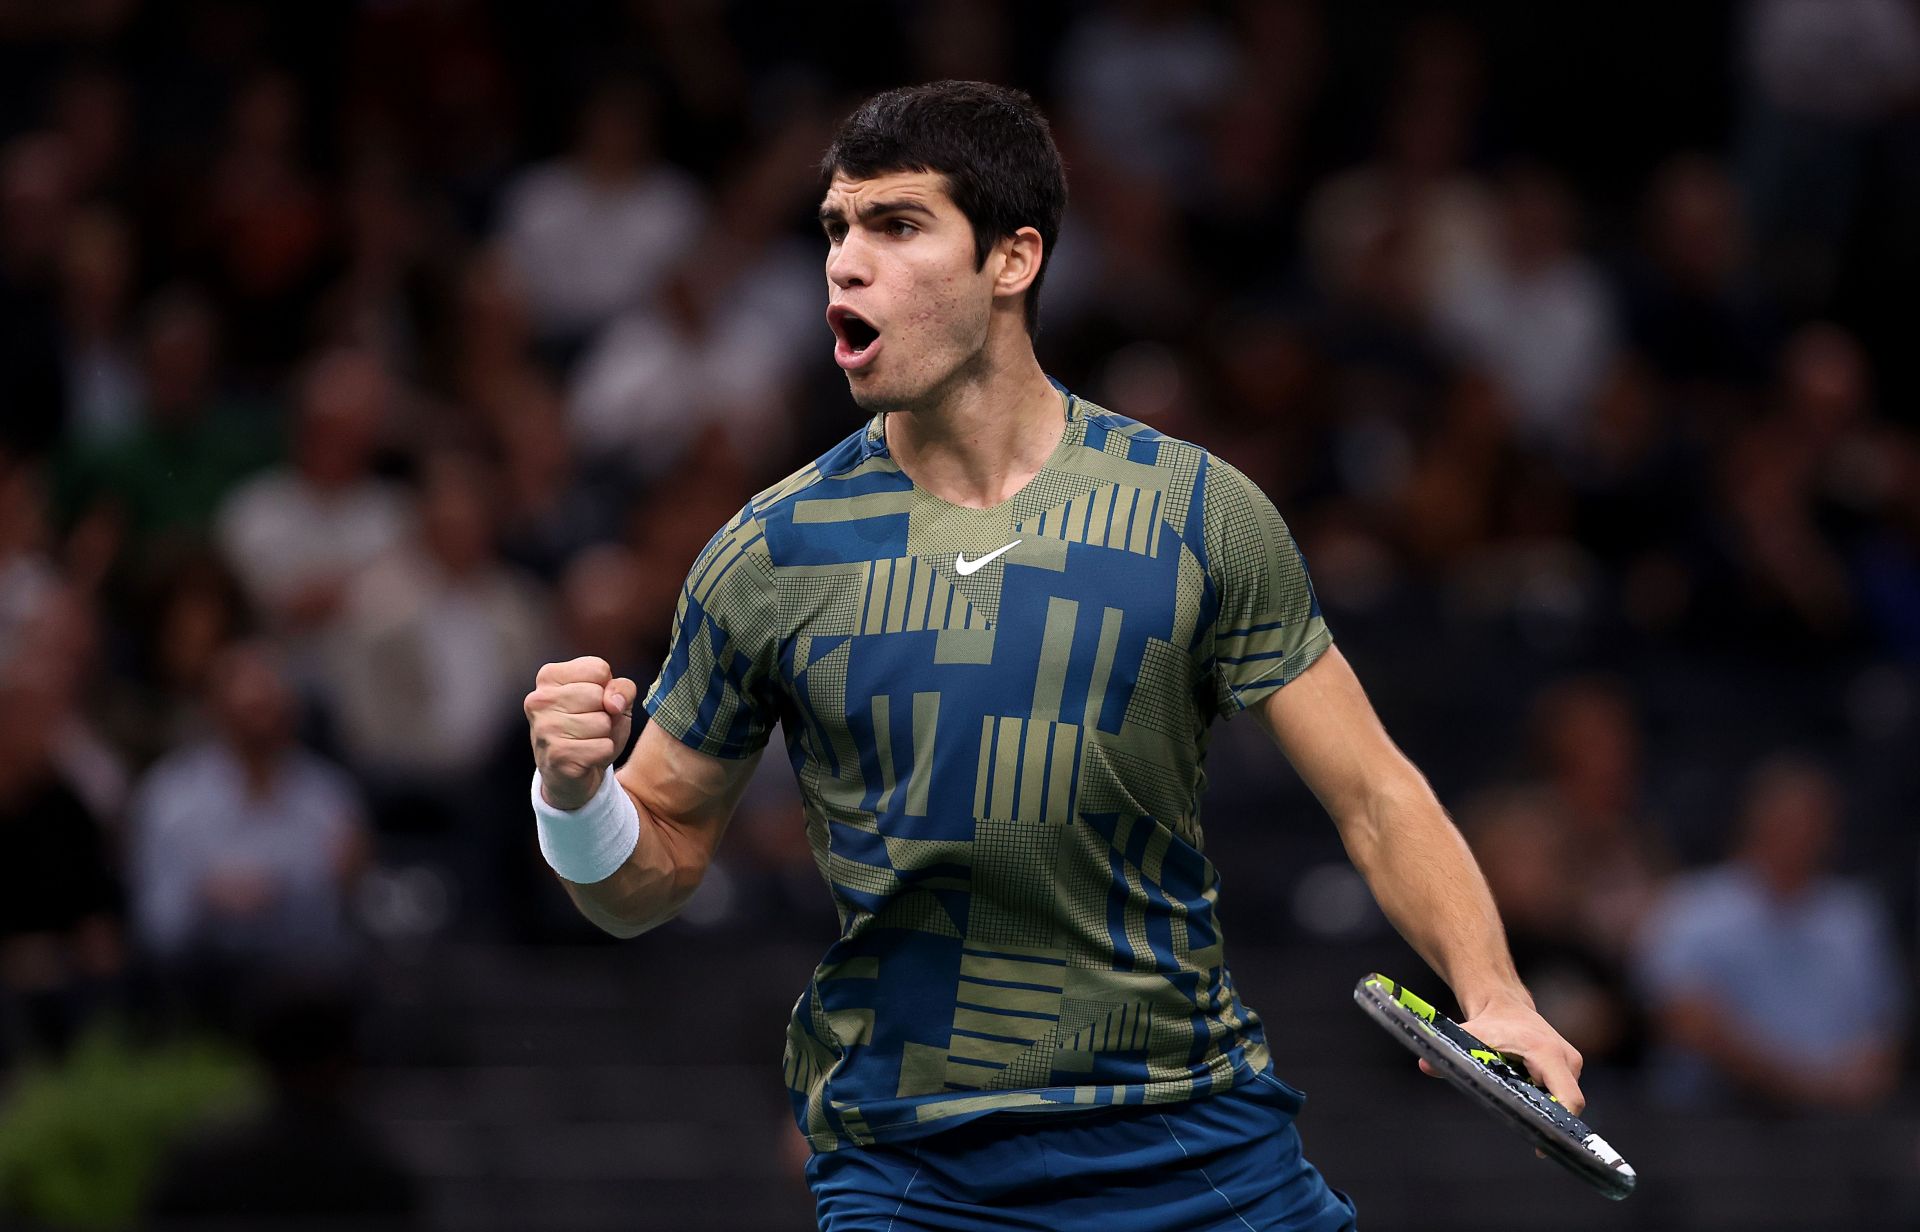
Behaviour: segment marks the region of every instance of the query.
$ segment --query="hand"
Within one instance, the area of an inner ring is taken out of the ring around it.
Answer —
[[[278,879],[265,870],[242,866],[222,866],[209,871],[200,881],[200,894],[203,901],[216,915],[233,920],[246,920],[262,915],[275,899],[279,888]]]
[[[1528,1003],[1507,1000],[1488,1007],[1461,1027],[1494,1050],[1522,1061],[1534,1082],[1544,1088],[1568,1111],[1578,1116],[1586,1104],[1578,1083],[1584,1060]],[[1438,1075],[1423,1059],[1419,1064],[1424,1073]]]
[[[595,656],[542,666],[537,676],[536,687],[525,699],[524,707],[530,726],[530,738],[546,801],[558,809],[572,810],[583,806],[600,788],[601,778],[626,745],[632,726],[632,707],[638,691],[632,679],[612,677],[610,664]]]

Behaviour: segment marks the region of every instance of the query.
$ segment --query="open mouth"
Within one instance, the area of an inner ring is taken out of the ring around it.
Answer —
[[[871,351],[879,340],[881,330],[852,310],[836,304],[827,311],[828,321],[836,336],[836,359],[844,369],[861,366],[870,356]]]

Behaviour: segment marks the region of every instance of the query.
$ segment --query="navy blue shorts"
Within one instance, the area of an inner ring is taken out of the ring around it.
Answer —
[[[992,1115],[910,1142],[816,1153],[805,1168],[822,1232],[1003,1232],[1008,1229],[1061,1232],[1342,1232],[1356,1228],[1354,1205],[1305,1160],[1294,1121],[1305,1097],[1267,1072],[1253,1082],[1212,1097],[1179,1104],[1120,1107],[1082,1114]]]

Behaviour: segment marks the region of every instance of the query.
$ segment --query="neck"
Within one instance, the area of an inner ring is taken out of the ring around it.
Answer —
[[[885,416],[883,424],[887,445],[897,464],[920,486],[953,505],[990,509],[1021,490],[1045,464],[1063,435],[1065,414],[1062,396],[1047,379],[1022,334],[1021,344],[1003,361],[983,355],[982,371],[959,380],[925,404]]]

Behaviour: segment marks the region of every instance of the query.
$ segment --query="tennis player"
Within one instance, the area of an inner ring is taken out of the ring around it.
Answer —
[[[1064,170],[1044,119],[1022,93],[981,83],[946,82],[878,94],[845,121],[823,161],[826,270],[834,356],[868,421],[831,451],[753,499],[714,536],[685,581],[667,661],[643,701],[652,721],[616,775],[638,689],[594,657],[546,666],[525,704],[538,768],[532,791],[543,850],[582,912],[609,933],[631,937],[671,918],[697,886],[776,722],[801,789],[812,848],[842,928],[794,1007],[783,1061],[821,1224],[828,1232],[1099,1227],[1110,1232],[1353,1228],[1355,1207],[1304,1159],[1294,1122],[1305,1097],[1275,1074],[1259,1017],[1240,1000],[1225,960],[1216,870],[1203,854],[1200,800],[1209,723],[1251,710],[1313,790],[1388,916],[1456,993],[1475,1036],[1515,1055],[1569,1108],[1580,1109],[1579,1056],[1539,1015],[1512,967],[1496,911],[1470,853],[1417,769],[1394,747],[1329,633],[1287,526],[1258,487],[1220,458],[1072,395],[1045,376],[1032,349],[1038,292],[1066,202]]]

